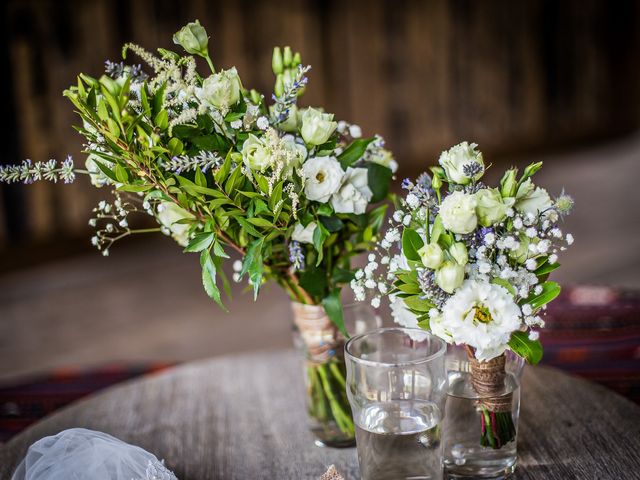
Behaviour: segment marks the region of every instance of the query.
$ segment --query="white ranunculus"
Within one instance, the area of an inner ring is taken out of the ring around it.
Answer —
[[[447,261],[446,260],[436,272],[435,277],[436,284],[443,290],[448,293],[451,294],[463,283],[465,274],[465,269],[463,265],[460,265],[455,262]]]
[[[281,140],[281,146],[286,153],[287,158],[284,169],[286,177],[290,177],[294,170],[300,166],[306,160],[308,152],[305,146],[295,141],[295,137],[292,135],[285,135]]]
[[[91,153],[87,158],[85,162],[85,169],[89,172],[90,180],[93,185],[98,188],[108,184],[113,183],[113,181],[103,173],[97,165],[96,160],[110,168],[113,166],[111,163]]]
[[[466,234],[470,233],[476,229],[478,222],[476,214],[476,209],[477,201],[475,195],[471,194],[467,194],[460,191],[455,191],[444,199],[440,207],[440,214],[444,228],[454,233],[462,234]]]
[[[301,135],[307,144],[314,145],[320,145],[328,141],[328,140],[337,127],[337,122],[333,121],[334,114],[327,114],[313,108],[309,107],[302,112],[301,117],[301,124],[300,131]]]
[[[429,243],[424,245],[417,252],[420,256],[423,265],[431,269],[438,269],[444,260],[444,254],[441,247],[436,243]]]
[[[313,235],[315,230],[317,226],[317,222],[310,222],[305,228],[301,223],[297,223],[294,228],[292,235],[292,240],[297,241],[301,243],[313,243]]]
[[[241,151],[244,163],[250,170],[262,172],[272,164],[272,156],[270,151],[263,140],[250,133],[248,137],[245,141]]]
[[[500,286],[481,281],[467,280],[455,294],[447,300],[442,309],[442,317],[438,320],[440,331],[446,331],[452,341],[457,344],[466,344],[476,349],[476,358],[481,361],[487,361],[502,354],[507,348],[512,333],[521,327],[521,311],[508,291]]]
[[[395,174],[398,168],[398,164],[390,151],[381,148],[373,152],[370,156],[366,157],[367,161],[381,165],[390,169]]]
[[[334,193],[340,189],[345,174],[340,164],[335,157],[324,156],[311,158],[305,162],[302,168],[302,175],[305,180],[305,193],[308,199],[322,203],[326,203]]]
[[[190,239],[189,234],[190,225],[183,223],[175,223],[185,219],[195,219],[194,215],[177,205],[171,202],[163,202],[158,205],[156,217],[160,224],[168,230],[175,241],[180,245],[184,247],[188,245]]]
[[[341,187],[331,198],[331,203],[336,213],[351,213],[360,214],[364,213],[373,195],[371,190],[368,185],[368,173],[367,169],[361,168],[354,168],[348,167],[343,179]]]
[[[536,215],[538,215],[552,207],[553,203],[547,191],[539,186],[534,188],[527,188],[525,194],[518,197],[514,206],[516,210],[526,214],[530,213]],[[519,188],[519,193],[522,191]]]
[[[227,108],[237,103],[240,98],[241,86],[241,82],[235,67],[228,70],[223,70],[210,76],[204,80],[201,89],[197,90],[197,95],[200,100],[220,109]]]
[[[444,168],[449,180],[460,185],[467,185],[472,179],[477,180],[482,177],[484,170],[484,165],[482,153],[476,150],[477,144],[473,143],[463,142],[445,151],[443,151],[439,159],[439,164]],[[465,168],[478,171],[472,177],[468,176],[465,172]]]

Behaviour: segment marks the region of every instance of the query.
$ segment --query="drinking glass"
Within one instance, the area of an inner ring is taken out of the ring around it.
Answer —
[[[442,480],[441,422],[447,395],[447,379],[444,365],[446,346],[442,340],[420,329],[398,328],[383,328],[353,337],[346,343],[345,352],[347,379],[347,394],[352,411],[356,430],[356,442],[362,480]]]

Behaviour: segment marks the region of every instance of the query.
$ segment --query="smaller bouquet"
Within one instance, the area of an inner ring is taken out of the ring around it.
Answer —
[[[534,184],[531,177],[542,167],[542,162],[530,164],[519,177],[517,168],[508,169],[497,187],[490,187],[481,182],[486,166],[476,144],[464,142],[441,154],[438,166],[431,168],[431,175],[424,173],[414,182],[405,179],[402,186],[408,192],[389,221],[391,226],[377,248],[377,254],[370,254],[368,265],[357,273],[351,284],[357,298],[365,299],[365,289],[374,290],[373,305],[379,305],[381,295],[389,294],[394,321],[405,326],[424,328],[451,344],[463,345],[471,358],[472,382],[477,392],[485,398],[498,397],[504,386],[505,351],[509,349],[534,365],[543,357],[537,329],[544,327],[543,316],[546,304],[559,294],[560,286],[547,278],[558,266],[558,254],[574,242],[572,235],[563,232],[557,223],[572,209],[573,200],[563,193],[553,200],[546,190]],[[479,406],[484,414],[482,445],[500,448],[514,438],[515,430],[510,411],[488,400]],[[391,251],[399,242],[402,248],[398,254]]]

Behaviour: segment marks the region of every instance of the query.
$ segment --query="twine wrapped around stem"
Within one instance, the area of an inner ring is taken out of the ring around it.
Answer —
[[[312,363],[319,364],[324,364],[338,352],[344,341],[338,330],[330,320],[322,306],[318,305],[311,305],[292,302],[292,308],[294,316],[294,322],[307,351],[307,360]]]
[[[492,412],[510,412],[512,404],[512,393],[505,394],[505,383],[506,373],[505,368],[506,358],[504,354],[488,361],[481,362],[474,358],[470,358],[471,368],[471,376],[473,385],[480,398],[478,402]]]

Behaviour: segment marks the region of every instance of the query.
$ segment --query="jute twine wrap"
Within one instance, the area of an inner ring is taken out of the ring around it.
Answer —
[[[339,332],[327,316],[323,307],[318,305],[309,305],[293,302],[292,306],[294,321],[307,350],[308,360],[312,363],[323,364],[333,357],[341,349],[344,342]]]
[[[481,362],[474,358],[470,358],[471,366],[471,374],[473,386],[480,397],[478,402],[492,412],[507,412],[511,411],[512,399],[512,393],[505,394],[505,379],[506,375],[505,366],[506,358],[504,354],[500,356],[485,362]]]

